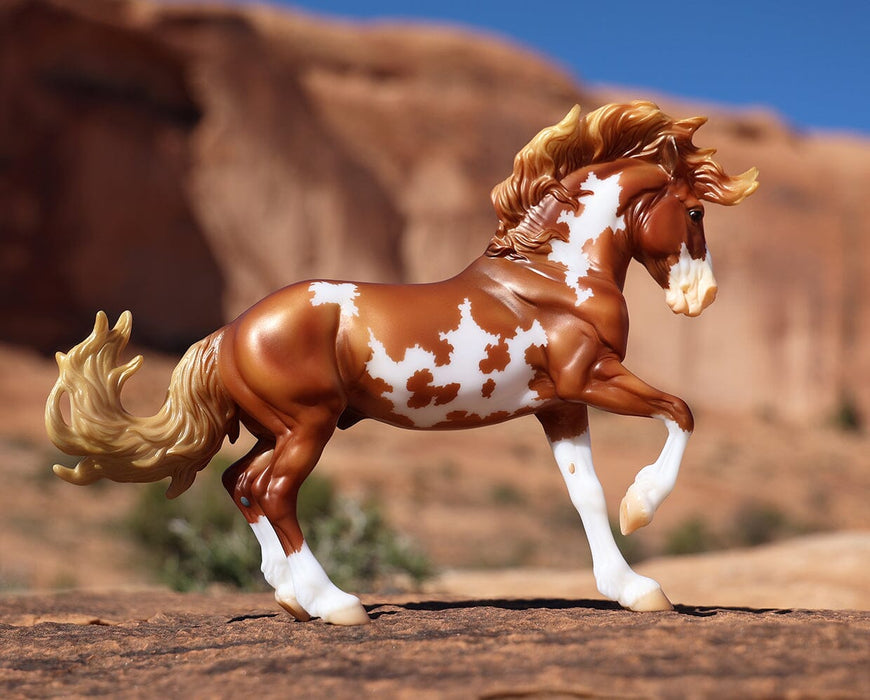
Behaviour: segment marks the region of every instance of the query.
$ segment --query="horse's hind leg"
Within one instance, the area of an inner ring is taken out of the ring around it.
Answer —
[[[259,507],[272,527],[281,547],[293,586],[288,592],[306,613],[334,624],[349,625],[366,624],[369,618],[358,598],[342,591],[331,582],[305,541],[297,517],[297,500],[299,488],[316,464],[335,426],[334,416],[321,420],[311,420],[316,409],[310,409],[304,420],[299,420],[291,427],[279,431],[270,463],[250,484],[250,501]],[[285,585],[280,585],[275,593],[279,601],[286,598]]]
[[[537,415],[544,428],[573,504],[581,517],[588,540],[593,561],[593,571],[599,591],[609,599],[618,601],[622,606],[637,611],[671,610],[672,606],[656,581],[639,575],[630,568],[617,547],[610,528],[604,494],[592,462],[586,406],[578,404],[567,404],[560,408]]]
[[[251,498],[251,484],[268,468],[274,457],[274,441],[261,438],[247,455],[235,463],[224,472],[222,479],[224,486],[250,525],[261,548],[261,570],[267,583],[275,590],[276,602],[299,621],[306,621],[311,618],[299,604],[296,598],[289,566],[281,544],[273,528],[260,507]]]

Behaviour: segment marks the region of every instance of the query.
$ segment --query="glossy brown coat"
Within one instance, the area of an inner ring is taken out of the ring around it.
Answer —
[[[587,405],[617,413],[662,418],[670,434],[658,462],[642,470],[623,502],[621,519],[625,532],[645,524],[673,485],[693,418],[685,401],[648,385],[623,367],[628,337],[628,313],[622,292],[630,260],[638,259],[660,285],[673,310],[695,316],[714,299],[716,288],[705,243],[702,200],[735,205],[756,188],[754,170],[732,179],[690,140],[703,119],[673,121],[648,102],[606,106],[582,119],[575,108],[561,123],[543,130],[517,157],[513,174],[492,193],[501,224],[485,253],[455,277],[433,284],[397,285],[315,280],[297,283],[273,293],[192,349],[180,365],[170,391],[179,397],[165,411],[178,425],[172,437],[148,436],[150,450],[138,447],[140,481],[172,476],[171,496],[181,492],[240,422],[258,439],[254,448],[223,475],[225,486],[260,538],[282,605],[302,619],[312,612],[334,622],[359,623],[366,618],[360,607],[333,593],[310,562],[296,515],[297,493],[336,428],[347,428],[365,417],[412,429],[462,429],[535,413],[543,426],[589,534],[594,557],[611,561],[597,574],[601,591],[633,609],[660,609],[669,604],[655,583],[633,574],[615,550],[588,452]],[[138,480],[123,460],[131,449],[107,450],[103,438],[88,445],[87,411],[72,399],[79,386],[115,380],[114,358],[129,336],[129,316],[109,333],[100,317],[93,336],[59,360],[61,376],[49,402],[47,425],[59,447],[88,456],[74,471],[56,467],[58,475],[80,484],[102,477]],[[190,450],[187,443],[198,430],[189,415],[203,415],[223,433]],[[58,408],[59,395],[69,390],[79,436],[74,439]],[[95,434],[107,425],[126,426],[117,403],[91,422]],[[83,380],[93,354],[106,355],[104,375]],[[269,551],[272,528],[295,575]],[[168,447],[184,464],[163,469],[157,456]],[[200,398],[184,404],[185,391]],[[196,379],[199,366],[208,379]]]

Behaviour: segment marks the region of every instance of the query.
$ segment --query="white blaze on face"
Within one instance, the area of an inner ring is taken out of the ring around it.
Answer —
[[[341,316],[358,316],[358,309],[354,300],[360,295],[356,285],[351,283],[337,283],[322,281],[310,283],[309,290],[313,295],[311,302],[312,306],[317,306],[325,304],[339,304]]]
[[[435,354],[416,345],[406,348],[401,360],[393,360],[371,330],[369,346],[373,355],[366,365],[366,371],[372,378],[384,380],[391,388],[382,395],[393,403],[393,413],[410,419],[416,427],[430,427],[447,421],[449,414],[462,411],[485,418],[502,411],[513,413],[536,404],[542,399],[529,386],[534,378],[534,369],[526,361],[526,353],[530,348],[547,346],[546,332],[536,319],[528,329],[516,328],[512,337],[488,333],[473,320],[470,300],[466,299],[460,306],[460,322],[457,328],[439,334],[440,339],[452,347],[447,363],[438,364]],[[409,401],[415,394],[407,388],[411,378],[422,372],[432,376],[428,387],[435,390],[458,386],[455,396],[443,404],[433,400],[426,405],[417,407],[409,406]],[[506,344],[509,359],[503,369],[484,372],[479,365],[490,356],[488,348]]]
[[[705,251],[705,257],[701,259],[692,258],[685,243],[683,242],[678,260],[670,267],[668,287],[666,291],[666,302],[675,313],[680,313],[690,316],[697,316],[714,301],[717,290],[717,284],[713,273],[711,257],[709,251]]]
[[[599,179],[593,172],[580,187],[592,193],[581,196],[578,201],[583,206],[579,213],[568,210],[563,211],[557,219],[558,223],[566,223],[569,228],[569,236],[567,241],[553,240],[548,259],[561,264],[567,268],[565,274],[567,285],[575,291],[576,297],[575,305],[579,305],[593,296],[593,292],[582,284],[588,274],[590,261],[583,249],[586,243],[596,240],[600,234],[610,229],[614,232],[625,229],[624,217],[617,215],[621,187],[619,183],[620,173],[615,174],[603,180]]]

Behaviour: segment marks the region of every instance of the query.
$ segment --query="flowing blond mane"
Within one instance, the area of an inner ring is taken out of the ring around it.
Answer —
[[[500,226],[487,252],[491,256],[522,254],[540,246],[545,240],[531,239],[524,233],[515,230],[530,210],[550,194],[561,201],[570,202],[577,194],[569,192],[561,182],[567,175],[580,168],[624,158],[635,158],[663,164],[672,175],[679,175],[689,181],[700,199],[723,205],[736,205],[757,188],[757,170],[753,168],[738,176],[729,176],[713,158],[716,149],[700,149],[691,142],[694,132],[707,121],[703,116],[674,121],[650,101],[634,101],[627,104],[613,104],[602,107],[581,118],[579,105],[575,105],[560,122],[539,132],[515,157],[513,173],[492,190],[491,198],[500,222]]]

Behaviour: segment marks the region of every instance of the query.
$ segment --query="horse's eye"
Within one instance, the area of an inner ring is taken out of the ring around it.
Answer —
[[[700,222],[703,218],[704,214],[704,210],[697,208],[691,209],[688,213],[691,220],[696,223]]]

